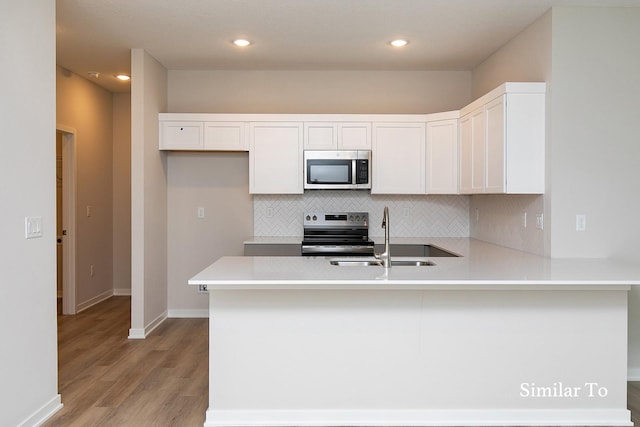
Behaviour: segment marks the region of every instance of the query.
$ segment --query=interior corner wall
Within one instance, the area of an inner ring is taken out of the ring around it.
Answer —
[[[551,9],[534,22],[479,65],[472,72],[472,98],[476,99],[505,82],[548,82],[551,77],[551,63],[552,13]]]
[[[113,290],[113,151],[113,99],[111,93],[99,86],[63,68],[56,67],[57,94],[56,98],[57,112],[57,124],[75,129],[76,173],[76,305],[79,309],[85,308],[111,295]]]
[[[543,213],[547,216],[548,209],[547,196],[525,195],[473,195],[470,199],[470,214],[473,218],[470,222],[470,233],[471,237],[520,250],[542,255],[548,253],[550,231],[549,221],[545,221],[545,230],[541,231],[532,226],[536,214]],[[505,82],[547,82],[547,122],[550,114],[549,106],[552,98],[551,83],[552,11],[548,11],[483,62],[472,71],[472,92],[474,100]],[[529,219],[527,228],[521,227],[521,216],[524,211]],[[547,133],[547,153],[551,140],[551,134]],[[476,208],[479,212],[478,221],[474,220]]]
[[[58,392],[56,306],[56,254],[55,249],[56,227],[55,168],[56,85],[55,78],[55,3],[48,0],[24,0],[19,2],[3,2],[0,6],[0,51],[4,66],[0,68],[0,120],[3,130],[0,140],[0,233],[2,240],[0,247],[0,308],[3,320],[0,324],[0,338],[2,342],[0,376],[0,426],[33,426],[44,420],[61,406]],[[27,216],[41,217],[42,221],[42,238],[25,239],[25,220]]]
[[[130,338],[143,338],[155,327],[166,318],[167,312],[167,163],[166,154],[158,150],[158,113],[167,111],[167,70],[156,60],[142,49],[131,49],[132,77],[131,107],[132,111],[131,170],[131,203],[132,297],[132,306]]]
[[[113,289],[115,295],[130,295],[131,291],[131,93],[114,93],[113,98]]]

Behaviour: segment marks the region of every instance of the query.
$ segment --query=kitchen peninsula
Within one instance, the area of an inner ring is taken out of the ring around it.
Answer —
[[[570,260],[545,258],[462,237],[458,239],[423,239],[425,244],[434,244],[463,256],[430,259],[436,265],[419,267],[335,266],[325,257],[223,257],[189,280],[189,285],[206,285],[210,294],[209,406],[204,426],[359,426],[496,425],[632,425],[626,403],[627,351],[627,293],[631,285],[640,284],[640,268],[607,260]]]

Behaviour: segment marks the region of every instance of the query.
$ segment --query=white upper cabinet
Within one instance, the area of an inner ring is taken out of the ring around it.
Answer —
[[[211,150],[238,151],[248,151],[249,146],[248,139],[248,123],[244,122],[204,122],[204,150]]]
[[[484,108],[486,131],[486,136],[485,145],[486,149],[485,170],[485,185],[484,192],[489,193],[500,193],[505,192],[505,154],[506,149],[505,142],[505,100],[506,94],[488,103]]]
[[[489,194],[543,194],[545,189],[545,153],[545,83],[506,83],[463,109],[460,124],[460,192],[464,194],[484,193]]]
[[[487,180],[486,191],[492,193],[535,194],[542,194],[545,190],[545,97],[544,93],[508,93],[487,105]]]
[[[372,155],[373,159],[372,174],[372,194],[424,194],[426,186],[425,167],[425,123],[373,123],[373,138]]]
[[[327,122],[304,122],[304,150],[337,150],[338,130],[337,123]]]
[[[460,193],[465,194],[484,193],[485,151],[485,119],[484,108],[480,107],[464,116],[460,120],[460,138],[459,163]]]
[[[371,150],[371,123],[363,122],[304,122],[304,150]]]
[[[249,146],[248,133],[248,120],[224,120],[224,117],[232,116],[237,117],[237,115],[176,113],[159,113],[159,150],[228,151],[248,151]]]
[[[198,121],[161,121],[159,128],[160,137],[159,138],[159,148],[162,150],[202,150],[204,146],[204,140],[203,123]]]
[[[449,119],[430,122],[426,123],[426,194],[458,194],[458,119]]]
[[[371,129],[371,123],[363,122],[340,122],[338,125],[338,149],[343,150],[371,150],[372,146]]]
[[[250,194],[303,194],[303,124],[299,122],[257,122],[249,124],[250,136],[249,160],[250,164]]]

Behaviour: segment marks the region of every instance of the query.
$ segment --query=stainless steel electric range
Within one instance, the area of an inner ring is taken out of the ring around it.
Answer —
[[[367,212],[311,212],[305,213],[303,218],[304,236],[302,243],[302,255],[310,256],[329,255],[355,255],[370,256],[374,254],[374,242],[370,239],[368,233],[369,218]]]

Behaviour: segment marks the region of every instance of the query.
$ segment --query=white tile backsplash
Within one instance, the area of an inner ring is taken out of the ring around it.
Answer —
[[[254,217],[254,236],[301,236],[303,231],[303,213],[313,211],[333,211],[337,212],[350,211],[359,211],[368,212],[370,216],[370,236],[379,237],[385,235],[380,225],[384,206],[389,206],[390,214],[390,229],[392,237],[469,237],[469,196],[415,196],[373,195],[365,191],[336,191],[309,191],[302,195],[253,195]]]
[[[470,237],[507,247],[540,255],[544,255],[544,231],[536,228],[536,214],[544,213],[544,196],[540,195],[475,195],[470,198],[469,220],[470,224]],[[525,211],[527,215],[526,228],[522,223],[522,215]],[[476,210],[478,219],[476,222]]]

